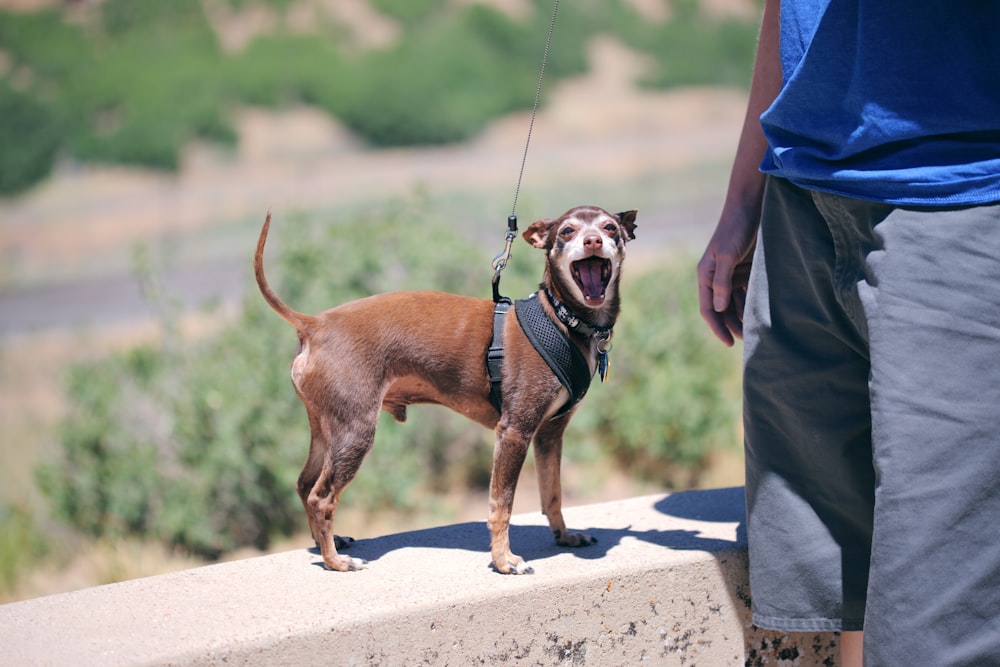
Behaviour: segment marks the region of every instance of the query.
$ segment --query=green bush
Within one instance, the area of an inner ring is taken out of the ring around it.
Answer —
[[[73,369],[67,387],[70,409],[62,430],[62,457],[40,469],[39,480],[58,517],[94,536],[144,535],[213,558],[243,545],[266,547],[273,538],[306,528],[294,485],[309,445],[309,425],[286,373],[297,342],[293,331],[264,304],[253,286],[239,318],[216,334],[184,346],[167,325],[164,340]],[[570,426],[566,456],[569,461],[610,453],[628,472],[668,481],[679,470],[697,473],[711,449],[730,446],[735,440],[734,358],[720,345],[711,345],[697,314],[691,265],[654,273],[630,280],[625,297],[626,313],[616,331],[609,382],[595,385]],[[356,297],[397,289],[428,288],[489,297],[488,261],[479,247],[456,239],[451,227],[422,213],[419,200],[402,206],[330,225],[319,225],[302,216],[275,218],[267,261],[269,279],[284,300],[303,312],[315,312]],[[403,425],[382,414],[372,455],[345,496],[345,505],[370,510],[408,510],[425,503],[426,493],[461,487],[486,488],[492,456],[492,434],[446,409],[418,405]],[[540,253],[517,251],[504,275],[504,292],[524,296],[537,284]]]
[[[237,137],[227,118],[222,59],[214,35],[203,16],[200,1],[182,0],[166,3],[155,0],[112,0],[101,5],[106,42],[94,51],[90,67],[63,87],[64,103],[81,111],[80,122],[68,145],[74,156],[83,160],[143,165],[167,169],[177,168],[180,147],[198,137],[233,145]]]
[[[225,90],[230,90],[233,98],[247,104],[275,107],[306,103],[332,110],[345,95],[344,90],[353,74],[334,44],[330,40],[317,36],[298,36],[276,33],[259,37],[250,44],[245,51],[226,60],[223,65]]]
[[[532,103],[542,48],[540,39],[520,41],[517,36],[523,28],[495,10],[473,6],[466,13],[437,22],[433,30],[419,31],[412,37],[387,50],[367,55],[331,110],[362,136],[377,145],[401,145],[456,142],[468,138],[493,118],[515,109],[528,107]],[[525,50],[524,43],[536,44],[538,49]]]
[[[443,8],[445,0],[409,0],[403,3],[396,0],[371,0],[371,4],[375,10],[408,26],[415,26],[421,24],[429,15],[433,15]]]
[[[757,32],[755,23],[734,19],[707,20],[700,12],[696,1],[675,2],[673,20],[660,24],[644,24],[632,34],[632,46],[649,54],[657,64],[656,70],[645,79],[644,85],[656,89],[708,83],[745,87],[749,83],[757,40]]]
[[[60,120],[51,108],[31,97],[15,91],[0,80],[0,152],[0,195],[16,193],[40,181],[50,173],[59,145]]]
[[[0,45],[10,60],[10,73],[15,73],[19,66],[29,70],[32,95],[41,98],[50,98],[76,74],[86,72],[94,46],[82,30],[63,21],[61,13],[53,10],[46,10],[35,13],[13,12],[0,11]]]

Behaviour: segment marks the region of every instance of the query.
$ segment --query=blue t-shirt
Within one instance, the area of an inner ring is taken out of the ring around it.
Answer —
[[[781,54],[784,82],[780,94],[760,119],[770,147],[760,168],[801,186],[869,200],[906,205],[976,204],[1000,201],[1000,0],[784,0],[781,4]]]

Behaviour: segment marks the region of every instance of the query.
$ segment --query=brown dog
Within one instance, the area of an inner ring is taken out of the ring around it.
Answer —
[[[619,285],[626,241],[634,238],[636,210],[614,215],[596,207],[576,207],[557,218],[536,221],[522,235],[532,245],[547,252],[542,288],[533,299],[515,303],[502,325],[502,411],[492,405],[486,359],[494,327],[494,303],[490,300],[429,291],[389,293],[356,300],[313,316],[298,313],[284,304],[268,285],[263,271],[263,254],[271,217],[269,212],[258,241],[254,262],[256,281],[267,303],[296,329],[300,343],[291,365],[292,382],[306,409],[311,429],[310,453],[296,485],[313,535],[328,569],[346,571],[362,568],[366,562],[339,554],[332,525],[339,498],[372,447],[380,407],[402,422],[408,405],[423,403],[444,405],[496,432],[488,514],[493,564],[500,573],[532,573],[532,568],[509,549],[509,525],[515,488],[529,444],[533,440],[542,507],[558,545],[583,546],[596,541],[586,535],[567,532],[561,511],[560,463],[563,433],[581,395],[573,396],[528,339],[523,322],[529,305],[546,315],[563,334],[565,347],[581,351],[587,383],[597,368],[619,311]]]

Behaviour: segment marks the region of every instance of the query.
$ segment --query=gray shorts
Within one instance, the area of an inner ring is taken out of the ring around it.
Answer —
[[[789,631],[865,630],[866,665],[1000,665],[1000,205],[941,209],[900,208],[801,189],[779,178],[768,181],[745,314],[745,411],[747,511],[753,622],[760,627]]]

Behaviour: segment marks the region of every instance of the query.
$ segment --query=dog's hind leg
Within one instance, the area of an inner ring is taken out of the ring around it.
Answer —
[[[542,512],[547,517],[556,543],[561,546],[585,546],[595,543],[597,539],[587,535],[568,531],[561,510],[562,497],[561,482],[561,458],[563,433],[568,422],[568,416],[544,423],[539,429],[535,437],[534,452],[540,495]]]
[[[320,476],[327,453],[329,448],[321,432],[319,422],[310,412],[309,419],[311,430],[311,441],[307,459],[296,483],[296,490],[305,511],[311,535],[317,547],[320,546],[320,535],[308,502],[309,497]],[[353,542],[353,538],[334,535],[334,542],[337,549],[345,548]]]
[[[320,418],[319,430],[325,449],[320,470],[304,502],[307,514],[327,569],[341,571],[354,571],[362,568],[367,564],[363,560],[338,554],[337,549],[347,545],[333,534],[333,520],[342,493],[355,476],[365,456],[371,448],[374,441],[375,428],[374,423],[357,431],[342,423],[333,425],[334,418]]]
[[[309,452],[305,463],[296,483],[296,490],[305,511],[312,538],[318,547],[320,543],[319,533],[308,504],[309,496],[321,473],[327,449],[326,443],[321,433],[319,422],[310,412],[308,416],[311,432],[311,438]]]

